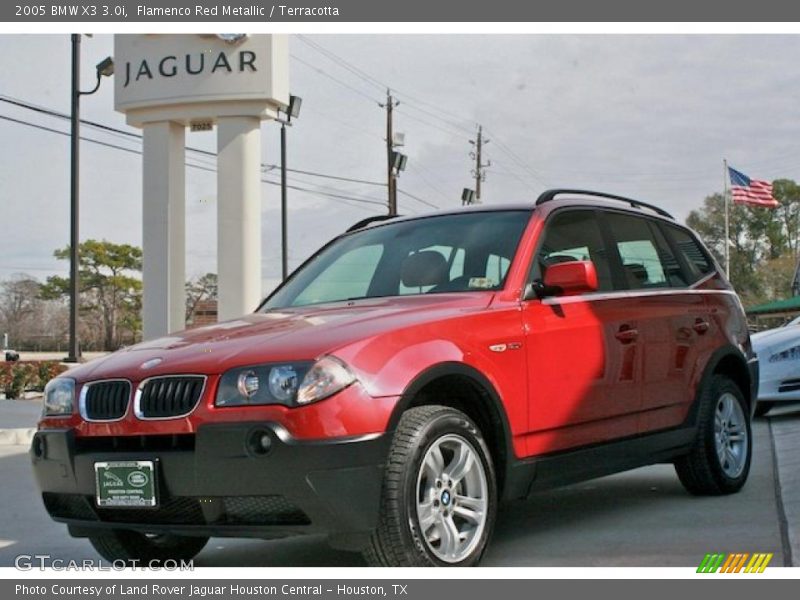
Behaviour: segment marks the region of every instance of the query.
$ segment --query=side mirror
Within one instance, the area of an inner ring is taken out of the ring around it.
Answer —
[[[598,287],[598,280],[596,270],[592,261],[571,261],[567,262],[554,264],[546,268],[544,281],[538,284],[534,283],[531,290],[539,297],[562,295],[567,296],[596,291]]]

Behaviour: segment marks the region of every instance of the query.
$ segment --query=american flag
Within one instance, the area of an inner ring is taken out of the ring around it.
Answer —
[[[779,206],[778,202],[773,196],[773,187],[770,182],[763,180],[752,179],[738,170],[728,167],[732,196],[734,203],[760,207],[775,208]]]

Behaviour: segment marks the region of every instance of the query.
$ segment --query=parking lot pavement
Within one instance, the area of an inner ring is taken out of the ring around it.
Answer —
[[[0,399],[0,429],[5,429],[28,428],[35,427],[42,410],[41,398],[21,400],[12,400]]]
[[[510,504],[501,513],[491,545],[482,564],[488,566],[697,566],[707,552],[774,552],[772,566],[783,565],[786,557],[777,498],[770,426],[764,419],[754,422],[755,455],[749,482],[738,495],[698,499],[684,492],[670,465],[657,465],[540,494],[527,501]],[[39,501],[24,447],[0,447],[0,475],[7,484],[0,486],[0,506],[4,507],[0,526],[0,566],[11,566],[18,554],[47,553],[62,559],[97,558],[87,541],[69,538],[64,527],[50,521]],[[320,537],[270,541],[213,539],[195,561],[196,566],[360,566],[364,564],[359,554],[331,550]],[[781,419],[800,434],[800,412]]]

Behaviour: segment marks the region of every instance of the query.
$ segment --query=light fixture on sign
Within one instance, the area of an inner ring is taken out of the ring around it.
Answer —
[[[96,70],[99,76],[110,76],[114,74],[114,63],[113,58],[109,56],[104,59],[96,65]]]
[[[302,103],[302,98],[298,97],[299,96],[290,95],[290,100],[289,105],[287,111],[287,116],[291,118],[298,118],[299,114]]]
[[[230,44],[237,44],[241,42],[247,38],[249,34],[243,33],[223,33],[221,34],[216,34],[218,38]]]

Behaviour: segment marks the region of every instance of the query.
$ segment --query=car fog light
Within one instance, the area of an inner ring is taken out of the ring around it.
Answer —
[[[237,387],[240,394],[246,398],[250,398],[258,392],[259,388],[259,380],[256,374],[252,371],[246,371],[239,374],[237,382]]]
[[[257,455],[265,455],[270,451],[273,443],[272,438],[266,431],[260,429],[252,432],[249,436],[248,445],[251,452]]]

